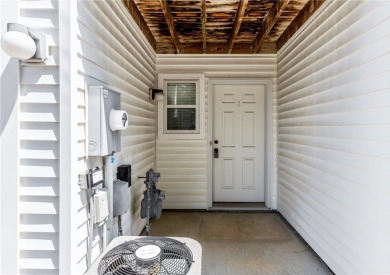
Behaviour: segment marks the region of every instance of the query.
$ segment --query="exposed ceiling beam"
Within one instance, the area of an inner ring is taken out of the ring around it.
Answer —
[[[138,9],[136,3],[132,0],[124,0],[123,2],[131,15],[143,33],[150,44],[155,51],[157,48],[156,44],[157,44],[155,39],[149,28],[142,15]]]
[[[277,49],[279,50],[295,33],[311,16],[325,1],[326,0],[309,0],[303,8],[296,17],[290,24],[283,33],[280,37],[277,42]]]
[[[207,39],[206,28],[207,17],[206,8],[206,0],[202,0],[201,5],[201,12],[202,30],[202,44],[203,42],[202,48],[202,52],[205,53],[207,52],[207,42],[206,37]]]
[[[251,0],[220,0],[216,1],[208,0],[187,1],[161,0],[121,0],[140,28],[146,38],[157,53],[193,53],[216,54],[269,53],[276,53],[317,9],[327,0],[253,0],[257,2],[266,1],[273,4],[268,6],[257,5],[251,6]],[[243,22],[247,15],[249,20],[256,20],[260,17],[264,18],[263,23],[260,27],[260,31],[256,35],[256,40],[250,40],[254,37],[250,35],[251,25],[246,26]],[[178,33],[179,30],[176,25],[176,18],[185,23],[200,22],[193,30],[188,27],[184,28],[189,33]],[[272,38],[279,36],[279,41],[267,43],[267,39],[272,32]],[[278,24],[282,19],[286,19],[290,23],[286,30],[286,24]],[[229,37],[225,43],[220,39],[220,35]],[[286,18],[282,16],[287,9],[289,14]],[[186,43],[180,43],[179,37],[186,40]],[[245,26],[245,33],[240,33]],[[252,11],[247,14],[248,8]],[[167,28],[170,32],[167,37]],[[232,19],[234,23],[232,28]]]
[[[173,42],[175,46],[176,50],[177,53],[181,53],[181,46],[179,41],[178,36],[176,32],[175,26],[172,15],[170,10],[169,5],[167,0],[159,0],[160,4],[161,4],[162,10],[165,16],[165,20],[168,26]]]
[[[288,4],[289,0],[283,0],[279,1],[276,1],[271,8],[268,13],[265,19],[264,20],[262,25],[253,44],[252,52],[256,54],[261,45],[269,33]],[[309,0],[310,3],[311,0]]]
[[[235,18],[235,20],[233,28],[228,44],[228,53],[230,54],[233,48],[233,46],[237,37],[237,35],[241,26],[242,21],[248,4],[248,0],[240,0],[240,1],[237,12]]]

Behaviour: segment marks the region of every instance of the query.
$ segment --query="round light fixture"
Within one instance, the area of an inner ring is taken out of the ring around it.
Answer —
[[[45,39],[43,35],[39,32],[33,30],[21,24],[15,23],[7,23],[7,32],[2,35],[1,40],[1,45],[3,49],[9,56],[28,62],[41,62],[46,59],[47,49]]]
[[[34,40],[27,34],[23,32],[15,31],[9,31],[4,33],[1,40],[1,44],[4,51],[9,55],[18,59],[23,60],[30,59],[35,54],[36,50],[36,44]]]
[[[159,102],[163,101],[165,97],[163,93],[161,91],[160,93],[156,93],[154,96],[154,100],[158,102]]]

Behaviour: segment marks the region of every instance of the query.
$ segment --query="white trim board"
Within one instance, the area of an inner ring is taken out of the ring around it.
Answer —
[[[73,259],[76,247],[74,218],[73,213],[77,213],[77,209],[75,209],[74,199],[79,189],[74,180],[77,177],[75,163],[77,148],[75,142],[77,133],[75,125],[77,125],[77,116],[75,92],[77,88],[75,76],[77,72],[76,63],[77,52],[74,50],[76,46],[76,39],[74,39],[77,28],[76,16],[77,12],[77,3],[70,1],[60,1],[58,9],[61,15],[59,18],[59,34],[60,52],[59,52],[61,63],[59,68],[60,82],[59,89],[60,105],[60,142],[59,146],[60,152],[60,174],[59,183],[60,187],[59,210],[59,222],[60,226],[59,239],[59,270],[60,274],[74,274],[76,265]]]
[[[19,217],[20,209],[19,204],[20,168],[19,164],[20,160],[20,137],[19,122],[20,118],[19,114],[20,98],[20,64],[19,60],[10,57],[2,50],[0,50],[0,218],[2,222],[0,226],[0,274],[17,274],[19,269],[18,255],[19,253]],[[8,22],[19,22],[19,1],[0,1],[0,35],[6,32]]]
[[[208,146],[208,208],[212,207],[213,200],[212,191],[212,175],[213,171],[212,160],[212,147],[210,143],[213,139],[213,98],[213,86],[220,84],[239,85],[243,84],[262,85],[266,85],[265,106],[265,117],[266,121],[265,126],[265,133],[266,131],[265,141],[265,203],[267,207],[272,208],[272,205],[276,205],[276,202],[272,202],[272,192],[273,188],[276,188],[276,183],[273,183],[272,177],[273,173],[272,169],[273,159],[272,150],[273,134],[272,127],[273,129],[272,108],[272,79],[221,79],[218,78],[214,79],[209,79],[208,92],[208,110],[207,139],[209,143]]]

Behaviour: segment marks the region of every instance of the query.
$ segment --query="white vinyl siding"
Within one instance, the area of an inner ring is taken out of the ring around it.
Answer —
[[[126,12],[121,1],[77,1],[77,8],[78,31],[77,36],[78,40],[76,48],[78,57],[77,64],[77,92],[78,119],[77,124],[79,135],[77,142],[80,149],[77,158],[77,173],[81,173],[95,165],[102,165],[102,158],[92,157],[86,159],[85,144],[86,140],[85,93],[85,87],[89,85],[101,85],[110,87],[121,92],[121,108],[127,111],[129,118],[129,127],[122,132],[122,149],[118,157],[123,163],[132,165],[132,185],[129,191],[131,195],[131,210],[122,216],[123,235],[139,235],[144,226],[145,221],[140,218],[140,206],[144,188],[144,181],[137,176],[144,176],[149,169],[155,167],[156,111],[156,106],[149,102],[149,88],[156,86],[155,63],[155,53],[149,46],[134,22]],[[79,273],[86,271],[88,234],[88,222],[86,196],[85,192],[80,192],[74,199],[77,204],[78,213],[73,213],[76,229],[74,236],[78,241],[76,256],[73,260]],[[100,237],[96,229],[95,232],[93,246],[92,260],[100,254],[99,243]],[[117,225],[114,225],[114,238],[117,234]],[[77,184],[77,178],[72,184]]]
[[[214,78],[251,79],[273,79],[273,132],[273,136],[276,137],[276,126],[277,117],[276,110],[276,55],[164,55],[157,55],[156,68],[158,74],[166,74],[170,73],[177,74],[205,74],[205,101],[206,119],[205,123],[206,131],[206,138],[199,140],[169,140],[157,139],[157,169],[161,174],[161,178],[159,181],[159,187],[167,192],[167,197],[162,206],[167,209],[207,209],[209,205],[208,190],[208,155],[209,143],[207,140],[207,128],[208,84],[209,80]],[[274,168],[273,178],[276,182],[276,138],[273,143],[274,164],[272,164]],[[272,208],[276,208],[276,187],[272,192],[273,202],[269,204]]]
[[[167,196],[163,204],[164,209],[207,209],[207,140],[157,140],[157,171],[161,173],[161,177],[158,183],[158,187],[166,192]]]
[[[278,158],[279,172],[278,209],[336,274],[390,274],[390,209],[389,205],[390,181],[390,46],[390,1],[328,1],[284,47],[278,54],[278,77],[279,153]]]

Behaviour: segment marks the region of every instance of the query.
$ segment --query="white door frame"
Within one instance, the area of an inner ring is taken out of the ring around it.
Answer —
[[[212,151],[213,129],[213,90],[214,85],[224,84],[231,85],[240,85],[244,84],[255,85],[266,85],[265,102],[265,171],[265,202],[266,206],[271,208],[272,204],[272,190],[277,187],[273,185],[273,181],[272,177],[273,173],[273,156],[272,152],[273,144],[273,128],[272,109],[273,105],[272,98],[272,79],[228,79],[217,78],[213,79],[209,79],[208,88],[208,114],[207,118],[208,124],[207,138],[208,142],[208,207],[211,208],[213,201],[213,164]]]

